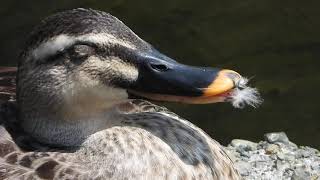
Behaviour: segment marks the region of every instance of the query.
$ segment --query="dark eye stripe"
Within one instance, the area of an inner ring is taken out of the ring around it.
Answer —
[[[68,47],[62,50],[57,51],[55,54],[49,55],[46,57],[42,59],[37,61],[37,64],[42,64],[52,62],[54,61],[65,54],[66,53],[76,45],[86,45],[92,47],[96,49],[100,49],[99,48],[95,43],[82,41],[76,41],[75,43]]]
[[[109,46],[105,46],[99,45],[95,43],[86,41],[76,41],[75,43],[68,47],[62,50],[58,51],[54,54],[37,61],[37,64],[42,64],[52,62],[65,55],[69,51],[77,45],[86,45],[94,48],[97,55],[103,57],[114,56],[118,57],[123,60],[129,62],[133,62],[137,60],[138,60],[139,56],[134,50],[130,49],[129,48],[119,44],[114,44]]]
[[[131,49],[127,47],[117,44],[111,46],[105,47],[98,49],[97,53],[101,56],[103,57],[114,56],[119,58],[123,60],[124,61],[130,62],[134,62],[138,60],[139,56],[137,55],[137,51]]]
[[[51,55],[48,56],[40,60],[39,60],[35,62],[39,65],[52,62],[59,58],[60,57],[62,57],[64,55],[65,51],[66,50],[61,50],[63,51],[57,51],[55,54]]]

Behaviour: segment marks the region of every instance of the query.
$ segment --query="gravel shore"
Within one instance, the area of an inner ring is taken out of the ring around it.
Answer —
[[[267,180],[320,180],[320,152],[316,149],[306,146],[298,146],[290,141],[285,133],[281,132],[276,133],[269,133],[264,135],[264,140],[257,143],[245,140],[237,139],[233,140],[226,148],[227,152],[232,160],[234,161],[236,167],[244,178],[250,180],[262,179]]]

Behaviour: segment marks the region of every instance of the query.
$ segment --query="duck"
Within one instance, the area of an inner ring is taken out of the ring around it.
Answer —
[[[197,126],[165,108],[148,101],[160,101],[195,104],[201,104],[221,102],[230,102],[236,107],[247,105],[255,106],[260,103],[258,89],[247,86],[248,80],[234,70],[206,67],[197,67],[181,64],[158,51],[148,43],[140,38],[120,20],[106,12],[90,9],[79,8],[56,13],[46,18],[32,31],[26,42],[19,59],[16,78],[16,97],[3,105],[1,109],[0,138],[0,179],[112,179],[116,180],[129,179],[187,179],[228,179],[233,180],[242,179],[223,147]]]

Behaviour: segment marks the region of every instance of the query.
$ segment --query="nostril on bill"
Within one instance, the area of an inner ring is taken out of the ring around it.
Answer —
[[[168,67],[166,65],[162,64],[155,64],[151,63],[150,65],[152,69],[163,72],[163,71],[167,71],[168,69]]]

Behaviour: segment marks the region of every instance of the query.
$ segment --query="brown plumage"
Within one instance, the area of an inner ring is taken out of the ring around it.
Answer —
[[[241,179],[232,162],[228,157],[221,146],[198,127],[164,108],[143,100],[128,99],[127,89],[135,87],[141,90],[144,86],[135,86],[141,75],[137,64],[142,62],[141,54],[149,53],[153,55],[159,53],[137,36],[119,20],[108,14],[100,11],[81,9],[76,9],[54,15],[44,20],[31,35],[22,55],[19,64],[17,87],[17,103],[15,99],[15,88],[14,79],[15,69],[9,68],[0,68],[0,99],[7,102],[2,104],[0,125],[0,179]],[[177,62],[161,55],[165,62],[171,65]],[[157,72],[164,70],[161,66],[156,66]],[[85,44],[73,44],[85,40]],[[149,56],[142,56],[151,60]],[[208,68],[204,71],[211,72]],[[171,88],[170,93],[175,90]]]

